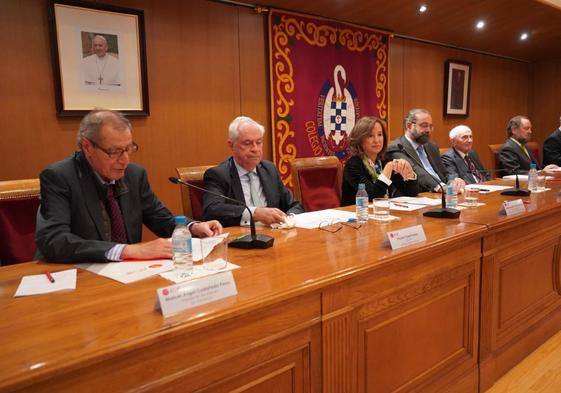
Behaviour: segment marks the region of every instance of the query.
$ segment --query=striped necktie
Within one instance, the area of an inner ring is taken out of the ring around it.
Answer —
[[[114,195],[114,186],[110,184],[107,188],[107,195],[106,208],[110,218],[111,222],[111,241],[121,244],[128,244],[127,235],[123,215],[119,204],[117,200]]]

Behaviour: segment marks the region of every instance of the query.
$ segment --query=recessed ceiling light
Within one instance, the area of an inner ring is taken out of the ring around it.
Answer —
[[[477,29],[481,29],[485,27],[485,22],[482,20],[481,20],[477,22],[476,27]]]
[[[420,6],[419,11],[421,13],[423,13],[427,11],[428,9],[428,7],[424,4]]]
[[[528,34],[524,32],[524,34],[523,32],[520,36],[520,40],[526,40],[529,36]]]

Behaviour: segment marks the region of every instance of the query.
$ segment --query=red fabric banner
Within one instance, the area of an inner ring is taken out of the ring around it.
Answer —
[[[369,115],[387,119],[388,115],[388,55],[389,35],[379,31],[343,23],[324,20],[280,11],[270,10],[269,24],[273,141],[274,160],[285,184],[291,187],[290,160],[297,157],[305,157],[335,155],[343,162],[348,158],[348,136],[356,120],[363,116]]]

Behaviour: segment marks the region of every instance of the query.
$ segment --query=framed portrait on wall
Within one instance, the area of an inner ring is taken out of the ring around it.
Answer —
[[[444,101],[444,114],[448,116],[468,116],[469,112],[470,86],[471,72],[471,64],[469,63],[453,60],[447,60],[445,64]]]
[[[143,10],[104,5],[82,1],[62,0],[49,0],[48,6],[55,94],[57,112],[59,116],[82,116],[96,107],[118,110],[127,115],[145,116],[149,114],[149,108]]]

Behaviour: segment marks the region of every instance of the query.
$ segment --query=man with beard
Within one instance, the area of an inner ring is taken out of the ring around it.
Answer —
[[[388,147],[387,151],[390,159],[404,159],[408,161],[417,175],[417,180],[420,192],[441,192],[442,188],[448,179],[448,173],[441,159],[438,146],[430,141],[430,137],[434,128],[431,114],[425,109],[417,109],[410,110],[404,120],[404,135],[392,142]],[[457,177],[453,179],[455,191],[459,193],[464,189],[465,181]],[[420,168],[418,164],[422,164],[425,170]],[[437,180],[440,179],[440,185]]]
[[[527,174],[530,168],[530,164],[535,163],[537,170],[542,169],[536,159],[526,147],[526,143],[531,139],[532,129],[532,125],[530,121],[526,116],[518,115],[509,120],[507,127],[507,140],[502,146],[499,155],[499,169],[502,176],[515,174],[517,172],[520,174]],[[546,171],[557,168],[557,165],[550,164],[543,168]]]

